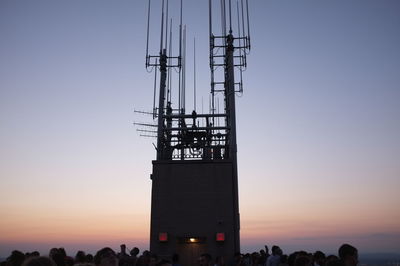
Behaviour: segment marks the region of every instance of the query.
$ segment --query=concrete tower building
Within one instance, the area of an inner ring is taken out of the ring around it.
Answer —
[[[153,117],[156,121],[157,155],[153,163],[151,209],[150,251],[162,257],[170,258],[174,253],[179,254],[183,265],[196,265],[200,254],[207,253],[214,257],[223,256],[227,259],[233,257],[234,253],[240,251],[238,185],[235,95],[242,92],[242,71],[246,66],[246,56],[250,48],[250,42],[248,20],[248,0],[241,0],[233,5],[230,0],[216,2],[209,0],[210,66],[211,80],[210,109],[208,113],[198,114],[195,109],[189,113],[185,113],[185,86],[186,36],[185,27],[182,23],[182,1],[180,1],[179,54],[173,57],[170,43],[172,31],[168,26],[168,1],[162,1],[160,50],[158,55],[149,55],[149,36],[147,40],[146,68],[156,66],[156,85],[158,83],[158,103],[158,109],[153,105]],[[221,28],[221,33],[216,36],[213,32],[213,22],[217,15]],[[224,107],[216,108],[216,97],[223,97]],[[173,88],[169,83],[175,73],[178,86]],[[171,92],[174,88],[176,97],[172,99]],[[149,0],[149,17],[151,12],[151,4]],[[173,68],[179,71],[169,71]]]

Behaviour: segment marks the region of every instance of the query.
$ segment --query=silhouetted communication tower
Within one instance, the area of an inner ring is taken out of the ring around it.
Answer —
[[[157,14],[161,8],[159,51],[156,55],[149,54],[149,39],[150,25],[153,6],[150,0],[148,7],[146,56],[146,68],[155,71],[153,111],[153,119],[157,120],[156,131],[142,130],[157,138],[157,158],[153,162],[150,246],[150,251],[166,258],[174,253],[179,254],[184,265],[194,265],[198,256],[202,253],[208,253],[214,256],[233,257],[234,253],[240,251],[237,155],[235,103],[235,95],[243,92],[242,72],[246,67],[246,57],[250,49],[250,41],[248,0],[209,0],[209,53],[211,76],[211,89],[208,112],[199,114],[194,110],[186,114],[186,27],[182,22],[183,4],[181,0],[174,5],[167,0],[156,0]],[[172,12],[177,13],[179,24],[177,37],[173,38],[172,21]],[[218,97],[223,98],[224,108],[218,108]],[[193,95],[196,103],[196,82]],[[215,28],[219,28],[218,34],[214,34]],[[155,106],[158,95],[158,107]],[[173,9],[169,6],[180,6]]]

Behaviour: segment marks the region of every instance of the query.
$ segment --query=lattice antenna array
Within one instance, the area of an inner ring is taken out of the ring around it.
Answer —
[[[250,37],[250,28],[249,19],[248,0],[237,0],[234,5],[231,0],[225,0],[215,1],[209,0],[209,25],[210,47],[210,52],[209,56],[210,60],[211,82],[212,106],[212,110],[215,110],[215,103],[216,105],[215,95],[219,93],[227,94],[226,89],[226,74],[228,66],[227,57],[228,48],[233,50],[233,56],[234,76],[239,77],[238,81],[234,81],[235,93],[243,93],[243,73],[247,66],[247,55],[249,54],[251,46]],[[213,23],[218,15],[220,19],[217,23]]]
[[[148,5],[146,52],[145,68],[155,70],[154,79],[153,119],[157,119],[157,160],[207,160],[235,158],[236,148],[235,101],[235,93],[243,93],[242,73],[247,65],[247,55],[250,49],[250,40],[248,10],[248,0],[238,0],[234,6],[231,0],[209,1],[210,60],[211,80],[210,105],[210,112],[206,114],[197,114],[196,109],[196,83],[194,74],[194,111],[188,114],[185,109],[186,89],[186,26],[182,23],[183,2],[179,0],[179,35],[177,44],[172,42],[173,36],[173,19],[170,13],[178,10],[170,10],[168,0],[162,0],[161,4],[160,21],[159,51],[157,55],[153,55],[149,52],[151,15],[154,8],[149,0]],[[219,107],[217,94],[223,95],[223,107]],[[178,55],[173,56],[173,45],[178,45]],[[217,34],[213,34],[218,23],[220,27]],[[212,25],[218,16],[220,22]],[[235,82],[235,76],[239,76],[239,81]],[[157,95],[159,104],[156,106]]]

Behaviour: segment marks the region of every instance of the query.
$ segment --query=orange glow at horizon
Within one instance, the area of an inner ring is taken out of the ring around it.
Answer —
[[[54,213],[48,213],[44,212],[37,212],[33,215],[28,212],[19,212],[19,215],[6,215],[0,222],[0,234],[2,237],[2,241],[23,242],[31,242],[62,241],[67,243],[71,242],[82,241],[90,242],[104,240],[109,240],[134,239],[143,242],[147,241],[149,234],[149,227],[147,219],[139,215],[118,215],[114,214],[106,215],[98,213],[88,213],[84,216],[79,214],[63,213],[58,214]]]

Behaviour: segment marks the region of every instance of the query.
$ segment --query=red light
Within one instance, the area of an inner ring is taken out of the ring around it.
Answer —
[[[159,233],[159,240],[160,242],[164,242],[168,241],[168,234],[166,233]]]
[[[216,241],[221,242],[221,241],[225,241],[225,234],[223,233],[217,233],[216,236]]]

